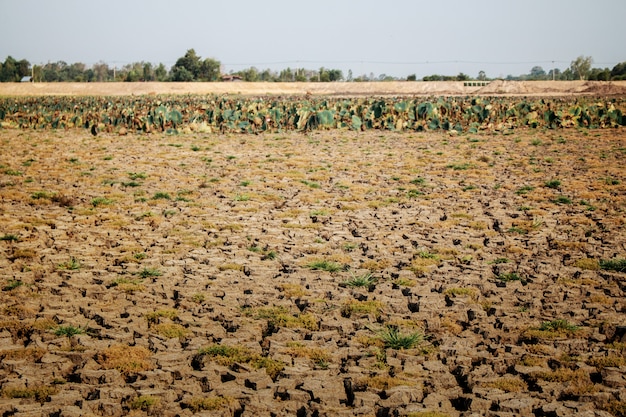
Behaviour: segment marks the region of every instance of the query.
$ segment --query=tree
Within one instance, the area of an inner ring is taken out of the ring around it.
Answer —
[[[29,62],[25,60],[17,61],[12,56],[8,56],[0,68],[0,82],[15,82],[20,80],[23,76],[30,75],[30,66]]]
[[[172,73],[171,77],[172,81],[179,82],[189,82],[194,80],[194,76],[192,72],[183,66],[174,66],[172,69]]]
[[[194,49],[189,49],[184,56],[178,59],[172,70],[172,79],[175,81],[191,81],[195,80],[200,81],[216,81],[220,79],[220,71],[221,63],[216,60],[208,58],[201,61],[201,57],[197,55]],[[190,74],[192,78],[188,78]]]
[[[184,56],[178,59],[172,69],[173,74],[176,73],[181,74],[185,74],[185,78],[187,78],[187,73],[192,74],[192,79],[196,77],[199,72],[200,68],[200,57],[196,53],[194,49],[188,49]],[[181,69],[187,70],[182,72]]]
[[[590,73],[593,60],[590,56],[586,57],[580,56],[571,62],[570,68],[573,75],[576,78],[583,80],[587,79]]]
[[[609,81],[611,78],[611,73],[609,69],[607,68],[602,69],[600,68],[593,68],[590,72],[588,79],[590,80],[597,81]]]
[[[407,81],[416,81],[417,77],[416,79],[416,74],[411,74],[407,76]]]
[[[611,79],[617,80],[621,80],[626,79],[626,62],[622,62],[614,66],[610,73]]]
[[[95,81],[100,82],[108,81],[109,77],[110,69],[108,65],[104,62],[101,61],[93,65],[93,69],[94,77]]]
[[[343,74],[341,70],[337,69],[330,69],[332,70],[328,70],[328,75],[329,81],[333,82],[334,81],[339,81],[343,80]]]
[[[529,79],[532,80],[542,80],[546,79],[546,73],[542,67],[540,66],[533,66],[531,70],[529,75]]]
[[[204,81],[218,81],[220,78],[220,71],[221,63],[215,59],[205,58],[200,64],[198,72],[196,75],[196,79]]]
[[[481,70],[480,72],[479,70],[478,76],[478,80],[483,81],[487,80],[486,79],[486,75],[485,71]]]
[[[166,81],[167,79],[167,71],[163,63],[160,63],[158,67],[156,68],[155,72],[155,76],[157,81]]]

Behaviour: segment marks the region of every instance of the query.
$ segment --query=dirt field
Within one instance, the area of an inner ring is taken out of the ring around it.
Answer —
[[[334,95],[349,96],[370,95],[417,96],[446,95],[509,95],[532,96],[607,95],[626,95],[626,81],[605,82],[567,81],[549,82],[545,81],[529,82],[506,81],[496,80],[485,86],[478,87],[464,86],[464,82],[377,82],[355,83],[249,83],[245,82],[195,83],[160,83],[156,82],[144,83],[0,83],[0,96],[74,95],[189,94],[230,94],[253,95]]]
[[[626,140],[622,129],[521,131],[508,135],[366,132],[267,133],[259,135],[92,135],[79,129],[67,131],[0,130],[0,414],[19,416],[154,415],[269,416],[515,416],[623,416],[626,405],[626,274],[610,268],[626,257]],[[92,89],[66,92],[96,94]]]

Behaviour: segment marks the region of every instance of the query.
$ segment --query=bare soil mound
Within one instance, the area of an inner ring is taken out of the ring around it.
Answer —
[[[76,95],[131,95],[154,94],[224,94],[261,96],[266,95],[330,95],[353,96],[367,95],[373,96],[441,96],[476,95],[524,95],[529,96],[582,95],[626,95],[626,81],[609,82],[567,81],[550,82],[546,81],[527,82],[495,80],[483,87],[472,86],[462,82],[382,82],[348,83],[344,82],[332,83],[264,83],[230,82],[208,83],[161,83],[157,82],[141,83],[0,83],[0,96]]]

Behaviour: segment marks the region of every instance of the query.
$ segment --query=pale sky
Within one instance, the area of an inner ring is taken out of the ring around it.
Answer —
[[[534,65],[542,66],[547,73],[553,66],[564,71],[577,56],[592,56],[593,67],[608,68],[626,60],[626,48],[623,41],[626,16],[626,0],[400,0],[219,0],[0,0],[0,61],[9,56],[36,64],[60,61],[69,63],[82,62],[89,66],[101,60],[119,68],[128,63],[143,61],[171,66],[192,47],[200,57],[218,59],[226,73],[254,66],[261,70],[295,68],[318,69],[322,67],[342,70],[345,77],[350,68],[354,76],[384,73],[396,77],[416,74],[418,78],[432,74],[454,75],[463,72],[475,78],[481,69],[490,77],[527,74]]]

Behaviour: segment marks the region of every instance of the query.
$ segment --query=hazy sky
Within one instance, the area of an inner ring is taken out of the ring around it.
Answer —
[[[82,62],[88,65],[103,61],[119,68],[128,63],[142,61],[172,65],[192,47],[201,58],[213,58],[222,62],[224,73],[254,66],[260,69],[308,68],[317,70],[321,67],[342,69],[345,76],[350,68],[355,76],[372,73],[396,76],[440,74],[453,75],[463,72],[474,77],[483,69],[489,77],[525,74],[535,65],[542,66],[546,72],[554,66],[563,70],[579,55],[593,56],[594,67],[608,68],[625,61],[624,30],[626,19],[626,0],[620,0],[356,0],[316,0],[312,1],[276,0],[100,0],[0,0],[0,61],[10,56],[38,65],[49,61]]]

